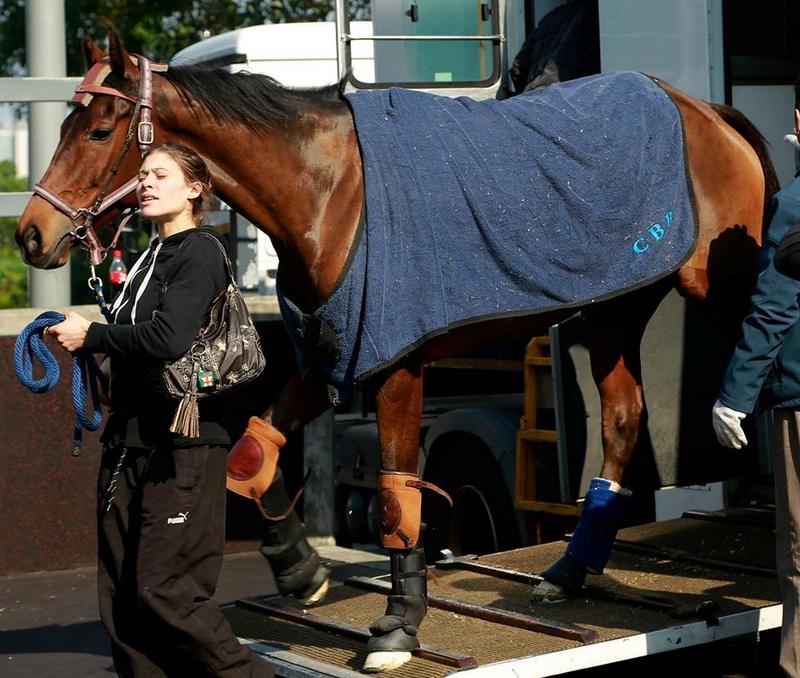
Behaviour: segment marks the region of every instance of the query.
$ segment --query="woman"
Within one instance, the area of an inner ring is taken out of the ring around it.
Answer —
[[[189,147],[167,143],[151,151],[140,168],[137,194],[143,217],[158,224],[158,236],[135,266],[112,309],[115,324],[92,323],[74,312],[48,331],[68,352],[83,348],[110,355],[112,377],[110,387],[112,412],[102,438],[104,445],[98,484],[99,567],[98,582],[100,615],[111,638],[115,668],[121,676],[273,676],[273,669],[240,644],[212,597],[220,571],[224,542],[226,461],[232,423],[223,414],[238,409],[221,405],[215,397],[201,402],[199,438],[180,438],[168,432],[178,402],[168,396],[160,380],[164,361],[176,360],[187,351],[207,318],[212,301],[227,288],[225,260],[216,244],[197,232],[211,193],[210,174],[204,161]]]

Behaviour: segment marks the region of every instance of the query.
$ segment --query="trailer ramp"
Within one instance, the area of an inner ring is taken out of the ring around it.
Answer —
[[[557,604],[529,604],[529,591],[538,573],[564,551],[563,541],[474,558],[455,558],[429,570],[429,612],[418,634],[422,647],[405,666],[392,672],[395,678],[435,678],[455,674],[477,678],[509,676],[551,676],[737,637],[754,637],[760,631],[780,627],[781,614],[774,568],[774,515],[767,510],[740,510],[710,513],[687,513],[680,519],[621,529],[609,566],[603,576],[590,576],[582,596]],[[238,636],[253,643],[252,647],[275,663],[281,676],[356,676],[365,658],[369,624],[384,611],[388,576],[374,569],[337,560],[345,551],[330,554],[335,578],[342,583],[332,588],[324,604],[305,610],[293,600],[275,597],[243,599],[225,610]]]

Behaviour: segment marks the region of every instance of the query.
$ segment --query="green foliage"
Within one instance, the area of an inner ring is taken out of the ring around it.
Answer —
[[[15,166],[13,162],[9,160],[0,161],[0,192],[18,192],[28,190],[27,180],[23,178],[17,178]],[[5,252],[8,247],[16,248],[13,235],[16,224],[16,219],[10,218],[2,218],[0,221],[0,251]]]
[[[17,222],[16,218],[0,218],[0,308],[15,308],[27,306],[27,269],[20,257],[14,237]],[[10,161],[0,161],[0,191],[7,192],[27,191],[27,180],[17,178],[14,164]]]
[[[28,306],[27,283],[27,268],[18,255],[14,257],[0,255],[0,309],[23,308]]]
[[[4,160],[0,162],[0,190],[7,192],[23,191],[27,189],[27,181],[23,178],[17,178],[15,164],[9,160]]]
[[[168,61],[177,51],[206,37],[238,28],[266,23],[333,20],[333,0],[162,0],[156,3],[145,0],[63,0],[65,4],[67,63],[68,75],[82,75],[85,71],[79,40],[86,34],[97,40],[103,38],[109,25],[115,26],[128,50],[157,60]],[[0,0],[0,69],[5,74],[19,74],[25,63],[25,0]],[[369,0],[354,0],[353,7],[362,14]]]

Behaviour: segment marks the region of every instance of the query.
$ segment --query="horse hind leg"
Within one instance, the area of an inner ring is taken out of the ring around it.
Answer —
[[[328,409],[327,391],[323,385],[305,382],[295,373],[263,418],[252,417],[244,434],[231,450],[228,460],[228,487],[237,493],[255,498],[265,521],[262,533],[261,553],[269,563],[280,593],[296,597],[305,605],[315,605],[323,600],[329,588],[329,571],[307,539],[304,526],[294,508],[294,502],[290,501],[282,473],[277,464],[281,448],[286,442],[285,435]],[[256,489],[252,479],[261,479],[267,490]]]
[[[670,287],[671,282],[662,282],[641,291],[587,312],[592,372],[601,398],[601,422],[604,458],[600,476],[593,479],[585,498],[582,514],[564,555],[545,569],[542,583],[533,588],[532,598],[533,602],[553,602],[564,599],[581,588],[588,572],[601,574],[608,561],[613,543],[631,493],[622,487],[622,480],[637,441],[645,406],[641,377],[640,345],[646,324]]]
[[[391,373],[378,391],[377,412],[382,454],[379,502],[383,546],[389,550],[392,588],[384,614],[370,625],[371,637],[367,645],[368,654],[363,669],[366,673],[375,673],[396,668],[410,660],[412,651],[419,647],[416,631],[427,613],[427,581],[422,538],[420,481],[417,475],[422,404],[422,367],[417,363],[412,363]]]
[[[289,498],[281,470],[277,468],[274,480],[266,492],[259,500],[267,516],[275,516],[277,519],[266,519],[262,532],[261,554],[268,560],[280,595],[294,595],[304,606],[312,606],[321,602],[327,594],[330,585],[328,568],[323,564],[317,552],[308,542],[304,525],[294,509],[294,504]]]

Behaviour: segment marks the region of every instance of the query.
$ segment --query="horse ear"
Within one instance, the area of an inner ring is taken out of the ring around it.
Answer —
[[[86,35],[82,41],[82,51],[86,68],[88,69],[96,63],[106,56],[105,52],[94,42],[90,36]]]
[[[132,77],[134,73],[133,63],[127,51],[120,40],[116,31],[112,27],[109,31],[108,41],[109,45],[109,54],[113,73],[120,77]]]

